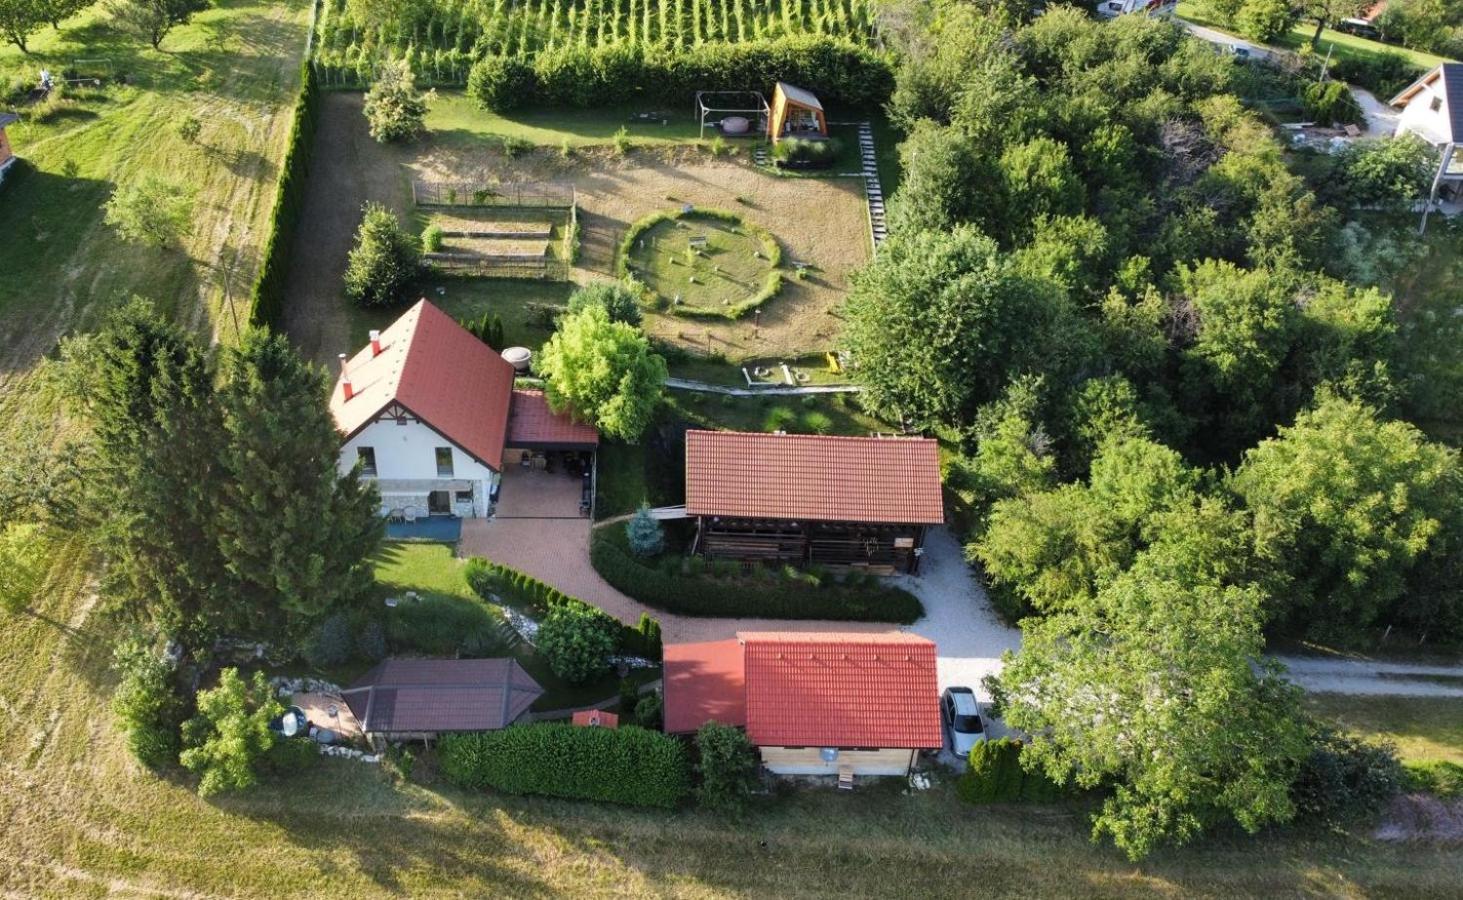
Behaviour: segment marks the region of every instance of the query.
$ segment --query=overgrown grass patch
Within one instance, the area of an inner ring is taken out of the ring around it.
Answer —
[[[1367,696],[1321,693],[1306,695],[1306,706],[1314,714],[1334,722],[1345,730],[1362,737],[1386,740],[1395,744],[1403,762],[1421,764],[1441,761],[1463,765],[1463,698],[1389,695]]]

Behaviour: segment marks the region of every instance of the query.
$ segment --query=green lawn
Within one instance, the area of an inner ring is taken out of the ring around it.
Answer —
[[[633,107],[612,107],[597,109],[531,108],[505,115],[482,110],[465,93],[458,91],[440,91],[425,121],[434,138],[451,147],[456,143],[474,147],[483,137],[514,138],[549,147],[603,145],[612,143],[614,135],[623,126],[631,139],[640,145],[688,143],[698,140],[698,126],[689,109],[663,110]],[[637,114],[653,112],[660,115],[649,121],[638,119]]]
[[[495,313],[503,319],[505,340],[510,345],[521,345],[537,350],[553,332],[553,317],[564,308],[575,285],[561,282],[446,276],[435,276],[424,281],[424,295],[443,310],[459,319],[474,319],[486,313]],[[351,346],[362,346],[369,340],[370,329],[383,329],[402,314],[404,307],[369,309],[352,305],[348,307],[351,318]]]
[[[775,246],[761,229],[749,229],[745,224],[702,215],[693,214],[659,222],[642,232],[627,254],[634,274],[664,302],[707,315],[718,315],[749,300],[762,289],[773,270],[768,254]]]
[[[381,596],[398,596],[412,590],[423,597],[468,604],[488,610],[497,618],[502,618],[497,608],[484,602],[468,585],[464,572],[465,560],[456,557],[452,546],[440,543],[387,541],[377,558],[376,574]],[[584,684],[571,684],[558,677],[543,658],[535,653],[530,645],[522,644],[512,654],[546,691],[533,706],[537,710],[554,710],[587,705],[616,696],[620,679],[614,673]],[[641,670],[634,673],[634,680],[640,683],[659,677],[659,670]]]
[[[0,364],[6,371],[28,370],[63,331],[94,327],[107,307],[135,293],[151,298],[164,313],[208,334],[230,339],[247,302],[257,268],[287,133],[309,12],[306,0],[224,0],[168,34],[161,53],[111,29],[102,3],[67,21],[59,31],[42,28],[26,57],[8,43],[0,47],[0,85],[35,82],[39,69],[78,68],[88,74],[126,76],[127,84],[66,88],[50,104],[17,107],[23,120],[6,130],[25,167],[11,172],[0,192],[0,314],[28,327],[11,331],[0,348]],[[117,186],[154,173],[195,190],[194,226],[178,246],[159,249],[126,244],[103,221],[102,205]],[[202,124],[197,143],[188,143],[175,126],[190,115]],[[7,420],[14,420],[15,395],[3,397]]]
[[[1404,763],[1422,764],[1434,762],[1449,762],[1463,766],[1463,699],[1451,698],[1395,696],[1377,697],[1361,697],[1333,694],[1307,694],[1306,706],[1317,715],[1333,721],[1346,730],[1361,736],[1386,740],[1395,744]]]
[[[1333,60],[1348,59],[1363,59],[1390,52],[1400,54],[1420,68],[1430,69],[1445,61],[1442,57],[1392,44],[1375,41],[1327,28],[1322,34],[1317,52],[1323,57],[1330,49]],[[1199,25],[1227,32],[1234,31],[1213,16],[1203,3],[1186,0],[1178,5],[1178,16]],[[1314,20],[1303,20],[1295,25],[1286,33],[1269,45],[1296,51],[1309,46],[1315,31]],[[1236,37],[1240,40],[1255,43],[1246,38]]]

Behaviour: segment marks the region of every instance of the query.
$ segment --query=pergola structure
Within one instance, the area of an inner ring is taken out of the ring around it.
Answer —
[[[695,95],[696,109],[700,131],[698,137],[703,139],[705,130],[708,126],[716,128],[719,134],[728,134],[732,136],[753,136],[763,132],[769,120],[770,108],[764,95],[757,91],[698,91]],[[739,116],[747,119],[748,127],[744,132],[734,133],[722,131],[722,120],[728,116]],[[712,123],[708,121],[708,117],[717,114],[723,116]]]
[[[821,138],[828,136],[828,126],[825,112],[818,98],[810,91],[779,81],[775,87],[770,118],[768,124],[768,138],[774,143],[788,137]]]

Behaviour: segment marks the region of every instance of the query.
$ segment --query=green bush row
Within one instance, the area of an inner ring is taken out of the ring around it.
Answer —
[[[472,557],[467,562],[465,572],[468,584],[477,595],[490,603],[496,597],[540,622],[546,619],[551,608],[557,605],[578,606],[608,616],[601,609],[577,598],[567,595],[532,576],[483,557]],[[619,654],[657,660],[663,656],[660,622],[643,613],[636,627],[622,625],[611,617],[618,627],[616,650]]]
[[[830,583],[819,586],[802,579],[790,579],[776,574],[750,588],[745,578],[721,579],[708,574],[700,576],[671,573],[640,561],[629,550],[623,528],[597,528],[591,541],[591,560],[595,569],[616,589],[645,604],[669,612],[695,616],[724,616],[912,623],[925,613],[918,599],[903,589],[878,583],[871,585]]]
[[[530,59],[489,56],[475,64],[468,78],[468,93],[487,108],[503,113],[527,104],[588,108],[646,102],[687,103],[698,90],[770,90],[777,81],[786,81],[815,90],[824,102],[859,107],[876,107],[887,100],[895,84],[889,56],[846,40],[823,36],[797,35],[768,40],[733,43],[706,43],[688,50],[668,50],[624,44],[590,47],[567,45],[539,53]]]
[[[690,764],[684,745],[672,737],[630,725],[616,729],[574,727],[560,722],[513,726],[500,731],[443,736],[438,753],[442,774],[452,783],[469,789],[491,789],[518,795],[528,794],[650,807],[675,808],[690,791]]]
[[[1041,772],[1029,772],[1022,767],[1020,760],[1023,744],[1008,738],[978,742],[970,753],[967,770],[957,781],[957,794],[964,801],[970,803],[1009,802],[1051,802],[1062,798],[1066,792]]]
[[[295,106],[287,149],[282,163],[263,253],[263,261],[251,293],[249,320],[251,324],[279,327],[283,317],[284,297],[294,239],[304,204],[309,165],[318,114],[320,92],[314,68],[308,60],[301,67],[301,83]]]

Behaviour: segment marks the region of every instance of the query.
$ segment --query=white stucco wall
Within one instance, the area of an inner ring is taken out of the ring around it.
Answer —
[[[499,477],[492,469],[478,462],[454,444],[420,421],[411,420],[402,425],[390,420],[371,424],[342,446],[338,459],[338,468],[343,474],[356,465],[359,447],[371,447],[374,451],[377,471],[375,477],[379,482],[398,481],[435,482],[421,490],[389,492],[383,487],[382,504],[389,507],[417,506],[426,509],[428,489],[450,490],[451,482],[471,481],[474,498],[471,508],[454,504],[454,512],[460,515],[483,517],[488,513],[488,498]],[[453,471],[451,477],[438,475],[435,451],[439,446],[452,449]]]
[[[1441,92],[1441,79],[1432,84],[1422,87],[1403,109],[1398,124],[1397,135],[1412,133],[1435,145],[1448,142],[1450,133],[1448,99]],[[1431,109],[1434,98],[1441,98],[1438,110]]]

